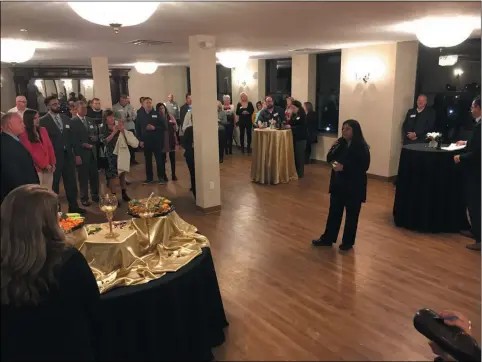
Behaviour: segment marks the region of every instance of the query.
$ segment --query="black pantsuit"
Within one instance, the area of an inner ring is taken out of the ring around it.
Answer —
[[[226,134],[225,127],[219,127],[218,130],[218,137],[219,157],[219,161],[223,161],[226,144]]]
[[[350,145],[342,138],[338,140],[339,145],[332,148],[328,154],[327,159],[330,163],[335,161],[343,165],[343,171],[338,171],[332,170],[330,185],[330,206],[329,213],[324,234],[320,238],[327,243],[336,243],[342,220],[343,212],[346,211],[345,225],[342,242],[345,246],[353,246],[355,242],[359,215],[361,208],[361,204],[366,201],[367,177],[366,173],[370,164],[370,158],[369,147],[363,142],[353,143]]]
[[[251,147],[252,131],[252,115],[254,112],[254,108],[252,102],[246,102],[248,103],[244,106],[240,103],[237,104],[236,110],[236,114],[238,117],[238,123],[240,130],[240,145],[243,152],[245,147],[245,133],[247,133],[247,147],[249,152]]]
[[[93,202],[99,200],[99,175],[97,163],[94,152],[95,152],[95,148],[93,150],[85,153],[82,157],[82,165],[78,166],[78,175],[80,194],[80,198],[82,202],[89,201],[89,196],[88,189],[90,184],[90,191]]]
[[[240,145],[242,149],[243,150],[244,150],[245,140],[245,132],[247,135],[247,145],[248,151],[251,147],[252,137],[252,124],[250,120],[248,124],[248,122],[239,122],[240,136]]]
[[[145,143],[144,148],[145,165],[146,173],[146,179],[152,182],[153,178],[153,173],[152,156],[154,155],[156,162],[158,179],[160,180],[164,178],[165,170],[165,161],[162,150],[160,144],[151,144]]]
[[[233,144],[233,138],[234,128],[234,124],[230,123],[229,122],[226,126],[225,124],[225,141],[226,139],[225,150],[226,154],[232,154]]]

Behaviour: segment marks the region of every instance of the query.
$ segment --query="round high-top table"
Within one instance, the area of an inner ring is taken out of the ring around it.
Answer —
[[[454,163],[453,156],[461,151],[438,150],[434,148],[429,148],[427,144],[420,143],[406,145],[402,148],[396,185],[396,191],[393,212],[395,224],[400,227],[422,232],[457,232],[469,229],[464,194],[463,174],[459,166]]]
[[[287,183],[291,180],[296,180],[298,177],[294,161],[294,157],[293,138],[291,130],[279,130],[266,128],[264,129],[255,129],[253,135],[253,148],[251,177],[253,182],[265,184],[272,184]]]

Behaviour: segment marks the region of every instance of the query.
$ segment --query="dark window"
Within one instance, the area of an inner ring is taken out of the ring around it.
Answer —
[[[217,99],[221,101],[224,95],[228,95],[232,98],[231,75],[231,69],[223,66],[217,63],[216,68],[217,90]],[[188,92],[191,93],[190,67],[187,67],[187,84]]]
[[[292,67],[292,62],[291,58],[286,58],[284,59],[272,59],[266,60],[266,96],[271,96],[275,104],[285,108],[285,99],[291,95]]]
[[[472,100],[476,95],[480,95],[481,71],[481,45],[480,38],[469,39],[457,46],[448,48],[429,48],[419,43],[419,48],[414,105],[419,94],[426,94],[428,98],[428,105],[433,107],[436,113],[436,130],[443,133],[446,138],[450,140],[467,137],[464,133],[470,130],[473,124],[470,108]],[[439,56],[457,55],[458,59],[454,65],[446,66],[439,65]],[[460,71],[464,72],[458,75]]]
[[[316,73],[316,103],[315,108],[318,115],[318,125],[320,132],[338,134],[339,110],[339,95],[340,83],[341,61],[341,52],[325,53],[317,54],[316,61],[317,70]]]

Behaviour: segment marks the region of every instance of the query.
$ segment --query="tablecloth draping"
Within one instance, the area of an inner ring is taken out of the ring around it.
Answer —
[[[253,136],[253,147],[251,175],[252,181],[265,184],[271,184],[288,183],[289,181],[298,179],[294,161],[293,139],[291,130],[275,130],[267,128],[265,129],[255,129]]]
[[[406,145],[402,148],[396,185],[396,192],[393,213],[395,224],[408,229],[424,232],[457,232],[469,228],[466,211],[464,192],[463,175],[459,167],[453,161],[454,152],[429,148],[427,144],[420,143]]]
[[[166,216],[149,219],[150,241],[147,240],[147,228],[145,220],[137,219],[114,223],[114,231],[120,235],[114,239],[108,239],[104,237],[108,230],[108,224],[89,225],[68,235],[68,241],[80,250],[88,262],[96,278],[101,294],[115,287],[142,284],[161,277],[167,272],[175,272],[202,253],[202,248],[209,247],[209,242],[206,237],[196,233],[197,229],[183,220],[174,210]],[[98,226],[103,230],[88,236],[86,230],[92,230]]]

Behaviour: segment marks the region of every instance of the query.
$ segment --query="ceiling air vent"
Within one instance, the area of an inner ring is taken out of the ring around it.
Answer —
[[[291,51],[294,52],[307,53],[322,52],[323,50],[324,49],[312,48],[301,48],[299,49],[295,49]]]
[[[161,46],[167,44],[172,44],[172,42],[168,41],[147,40],[140,39],[136,40],[133,40],[126,43],[131,44],[137,45],[154,46]]]

